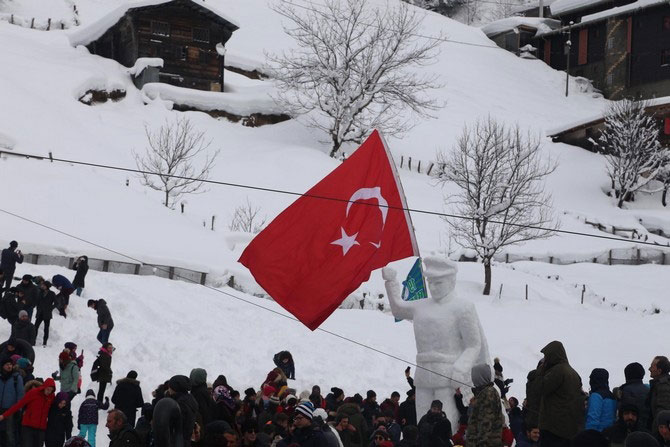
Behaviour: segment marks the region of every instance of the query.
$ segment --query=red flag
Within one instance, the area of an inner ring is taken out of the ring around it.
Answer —
[[[385,266],[390,262],[419,254],[403,192],[390,155],[379,133],[375,130],[365,142],[350,157],[280,214],[252,240],[239,259],[251,272],[258,283],[269,293],[272,298],[313,331],[341,304],[344,299],[370,277],[371,271]],[[310,196],[334,198],[330,200]]]

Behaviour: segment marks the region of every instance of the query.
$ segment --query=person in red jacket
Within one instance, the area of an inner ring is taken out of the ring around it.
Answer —
[[[45,438],[45,432],[47,425],[47,419],[54,397],[56,387],[54,379],[48,378],[43,385],[28,391],[23,398],[3,413],[0,417],[0,422],[23,408],[22,429],[21,434],[23,447],[40,447],[44,444]]]

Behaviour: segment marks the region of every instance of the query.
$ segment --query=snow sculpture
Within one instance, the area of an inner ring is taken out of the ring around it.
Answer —
[[[430,298],[408,302],[402,300],[400,286],[396,279],[396,271],[391,268],[384,268],[382,272],[392,312],[397,319],[413,320],[417,353],[416,362],[419,367],[415,372],[416,400],[417,418],[421,417],[429,410],[432,401],[438,399],[443,403],[443,409],[454,428],[458,425],[459,414],[454,401],[455,390],[460,387],[465,391],[472,386],[470,376],[471,368],[478,364],[490,364],[487,342],[474,305],[457,297],[454,291],[457,272],[457,263],[438,257],[428,257],[424,259],[425,272]]]

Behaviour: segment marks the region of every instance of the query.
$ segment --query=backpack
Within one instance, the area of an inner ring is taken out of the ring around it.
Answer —
[[[100,363],[99,358],[96,358],[92,365],[91,374],[90,373],[91,379],[92,381],[97,382],[99,377],[99,373]]]

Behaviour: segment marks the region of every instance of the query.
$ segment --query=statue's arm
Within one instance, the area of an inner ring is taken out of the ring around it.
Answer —
[[[478,361],[479,354],[481,349],[482,341],[482,336],[478,319],[473,306],[465,309],[462,316],[458,320],[459,335],[461,336],[465,349],[454,364],[456,369],[461,368],[463,369],[458,371],[469,381],[470,379],[470,370]]]
[[[400,319],[413,320],[413,311],[410,303],[402,300],[400,285],[396,279],[396,271],[389,267],[382,269],[382,275],[385,282],[385,286],[392,312],[395,318]]]

